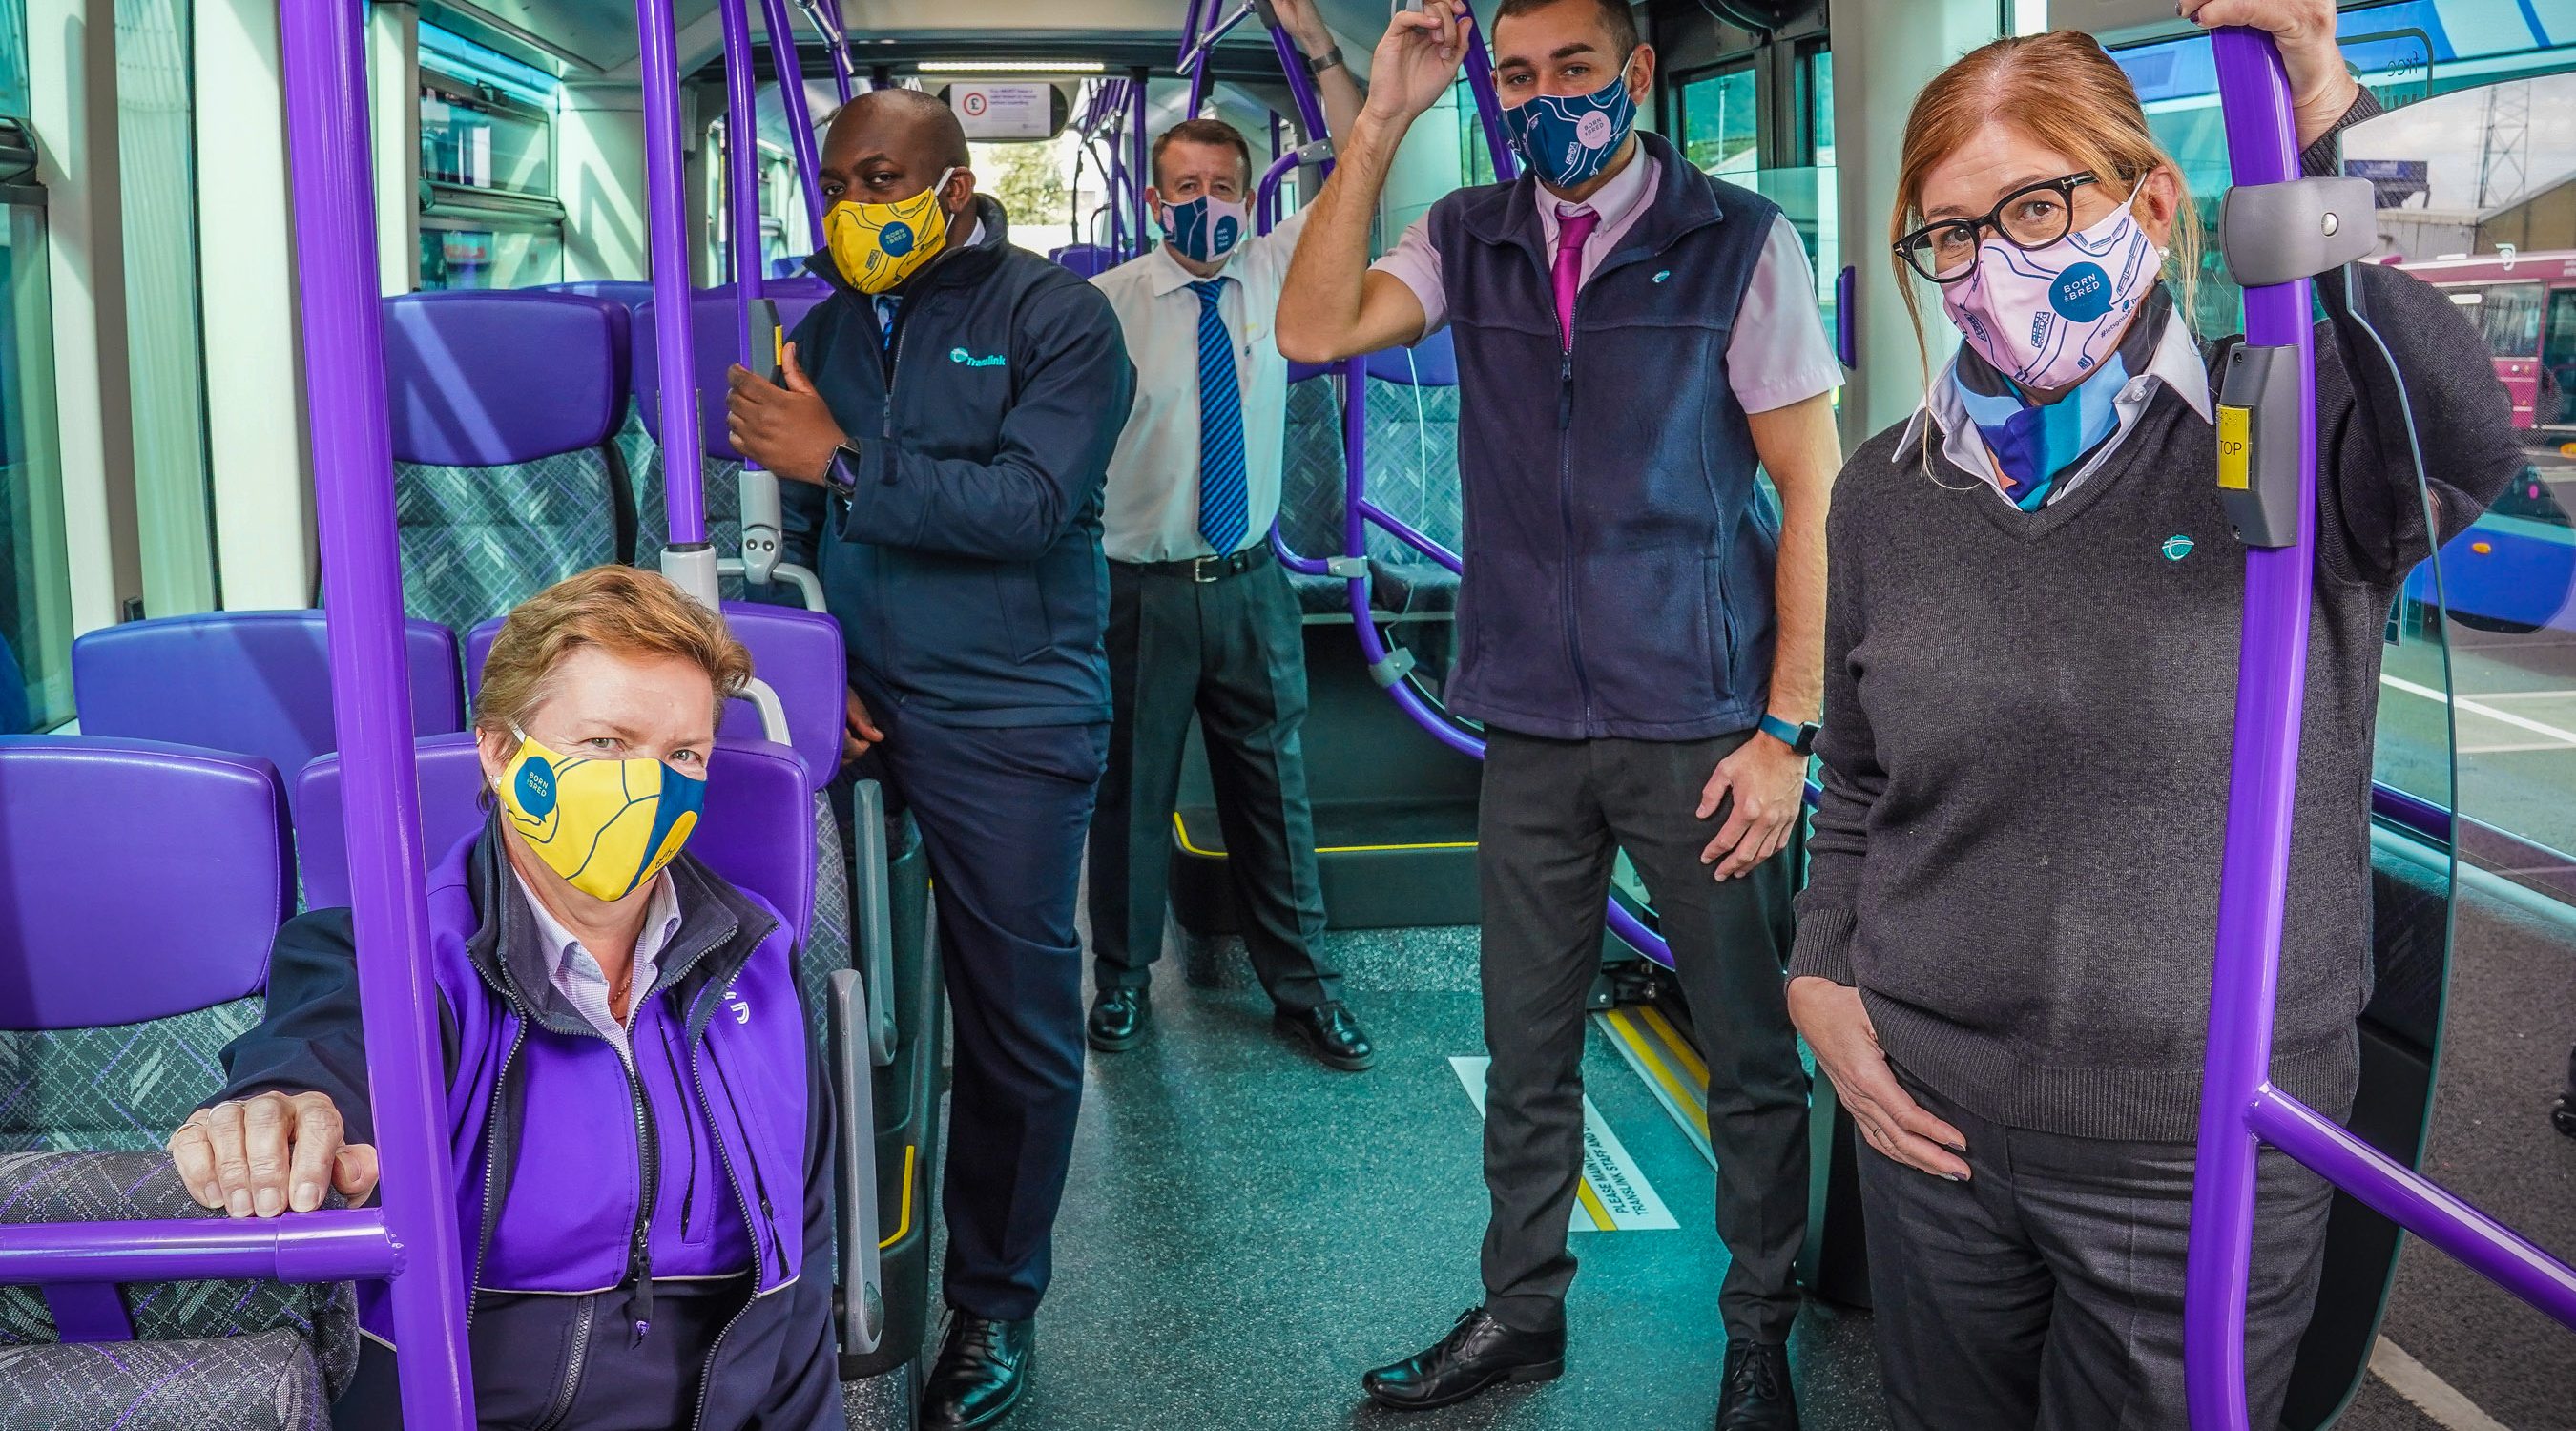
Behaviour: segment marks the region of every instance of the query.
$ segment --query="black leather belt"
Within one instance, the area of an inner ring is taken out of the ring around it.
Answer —
[[[1266,541],[1225,557],[1209,556],[1181,560],[1125,564],[1141,574],[1185,578],[1200,584],[1213,583],[1256,570],[1271,563],[1276,558]]]

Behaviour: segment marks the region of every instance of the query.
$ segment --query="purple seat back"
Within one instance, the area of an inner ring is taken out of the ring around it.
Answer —
[[[1367,373],[1372,378],[1401,384],[1429,386],[1456,386],[1458,379],[1453,345],[1449,330],[1444,327],[1408,348],[1396,347],[1381,350],[1367,355]]]
[[[93,630],[77,639],[71,649],[75,692],[82,730],[91,735],[178,743],[263,757],[279,771],[297,771],[315,757],[336,748],[325,616],[318,610],[222,612],[152,619]],[[413,727],[420,735],[452,732],[463,728],[463,699],[457,641],[445,627],[415,618],[404,624]]]
[[[653,289],[649,282],[637,280],[582,280],[540,285],[517,291],[544,293],[560,293],[615,302],[630,314],[652,297]]]
[[[1048,255],[1051,261],[1087,279],[1107,271],[1125,261],[1116,249],[1100,245],[1082,244],[1065,246],[1051,250]]]
[[[502,466],[603,445],[623,422],[628,398],[630,316],[624,305],[607,299],[537,291],[415,293],[384,299],[384,339],[393,458],[401,462],[478,467]]]
[[[768,742],[721,741],[709,763],[707,804],[687,849],[726,879],[765,898],[794,922],[800,943],[810,925],[814,897],[815,853],[814,805],[803,761]],[[442,857],[481,825],[486,817],[477,797],[484,786],[479,755],[470,733],[429,738],[418,744],[418,768],[423,841],[432,861]],[[307,905],[313,909],[345,906],[349,901],[340,757],[333,753],[308,764],[298,777],[299,841]]]
[[[262,988],[272,937],[294,906],[285,793],[275,767],[262,758],[157,742],[81,737],[0,737],[0,1029],[18,1031],[108,1027],[176,1016],[246,997]]]
[[[706,456],[721,460],[741,459],[728,440],[726,419],[727,371],[741,357],[734,285],[728,284],[696,291],[693,297],[692,330],[697,350],[696,374],[700,413],[701,445]],[[634,310],[633,363],[635,394],[646,427],[659,439],[660,403],[659,355],[654,332],[654,303],[648,300]],[[832,291],[822,279],[778,280],[764,285],[763,295],[776,303],[783,328],[790,331]]]
[[[787,715],[791,745],[813,774],[815,790],[827,786],[839,768],[846,699],[846,651],[837,622],[829,616],[796,608],[745,602],[724,602],[721,607],[731,631],[751,652],[755,673],[777,692]],[[481,671],[502,623],[489,620],[471,629],[466,639],[466,667],[469,693],[479,692]],[[757,711],[747,700],[730,701],[719,735],[744,742],[765,739]]]

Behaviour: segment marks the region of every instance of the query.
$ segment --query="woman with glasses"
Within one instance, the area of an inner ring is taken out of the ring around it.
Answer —
[[[1995,1431],[2183,1427],[2182,1300],[2195,1133],[2224,828],[2245,554],[2221,503],[2213,385],[2235,337],[2204,345],[2190,330],[2201,219],[2122,70],[2086,35],[2071,31],[1997,41],[1964,57],[1928,84],[1908,117],[1891,233],[1899,282],[1935,293],[1964,341],[1911,419],[1861,447],[1842,471],[1830,521],[1822,782],[1788,994],[1791,1013],[1867,1142],[1860,1171],[1886,1394],[1896,1427]],[[2523,464],[2484,344],[2442,295],[2389,268],[2363,265],[2351,278],[2363,315],[2322,325],[2317,343],[2318,563],[2272,1081],[2321,1110],[2350,1108],[2370,969],[2366,812],[2383,624],[2406,571],[2485,506]],[[2246,1357],[2255,1425],[2276,1420],[2318,1283],[2329,1191],[2320,1178],[2264,1153]],[[2197,23],[2259,25],[2279,41],[2309,173],[2335,173],[2337,131],[2377,111],[2337,55],[2332,0],[2182,0]],[[2419,494],[2408,407],[2428,457],[2429,498]]]

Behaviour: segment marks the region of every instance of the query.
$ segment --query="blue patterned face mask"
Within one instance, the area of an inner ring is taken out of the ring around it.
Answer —
[[[1160,218],[1166,237],[1176,250],[1194,262],[1205,263],[1223,259],[1235,249],[1247,233],[1251,207],[1245,203],[1204,195],[1184,202],[1164,204]]]
[[[1577,187],[1601,173],[1634,128],[1635,105],[1626,88],[1627,64],[1624,60],[1619,72],[1607,85],[1587,95],[1570,97],[1539,95],[1502,112],[1516,149],[1539,180],[1556,190]]]

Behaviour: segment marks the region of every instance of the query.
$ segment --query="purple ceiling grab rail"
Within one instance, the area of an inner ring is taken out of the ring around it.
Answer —
[[[795,39],[788,0],[762,0],[764,23],[779,84],[783,111],[799,173],[814,251],[824,248],[824,207],[820,187],[819,154],[811,110],[804,87],[804,72]]]
[[[2244,1338],[2259,1146],[2267,1141],[2372,1208],[2575,1329],[2576,1271],[2472,1206],[2268,1083],[2294,802],[2315,552],[2315,426],[2310,279],[2246,288],[2246,344],[2287,353],[2299,409],[2299,497],[2295,537],[2287,546],[2249,548],[2229,801],[2192,1211],[2185,1312],[2186,1389],[2193,1431],[2252,1431],[2245,1390]],[[2290,182],[2298,176],[2298,148],[2285,73],[2269,36],[2233,26],[2213,31],[2212,41],[2234,181],[2239,187]]]

